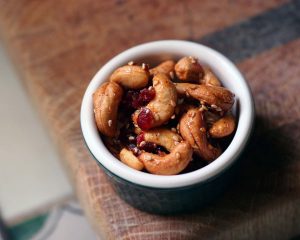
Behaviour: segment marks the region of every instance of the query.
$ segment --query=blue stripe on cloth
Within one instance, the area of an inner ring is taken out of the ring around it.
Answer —
[[[211,47],[221,52],[235,62],[237,62],[277,46],[287,43],[300,37],[300,0],[294,0],[275,8],[241,22],[217,32],[207,35],[196,42],[198,42]]]

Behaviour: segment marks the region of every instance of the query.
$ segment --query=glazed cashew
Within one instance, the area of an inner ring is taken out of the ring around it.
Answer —
[[[231,115],[226,115],[214,123],[209,130],[209,133],[211,137],[216,138],[220,138],[228,136],[234,131],[235,127],[235,120],[233,116]]]
[[[201,83],[208,85],[218,86],[221,87],[221,83],[213,72],[212,72],[210,68],[206,67],[204,69],[204,76],[202,80],[201,79]]]
[[[150,74],[151,75],[155,75],[159,73],[162,73],[168,75],[173,71],[174,71],[175,62],[172,60],[167,60],[163,62],[154,68],[153,68],[149,70]]]
[[[125,88],[132,89],[140,89],[146,86],[147,86],[149,77],[149,72],[147,68],[144,64],[143,67],[135,65],[127,65],[119,68],[114,71],[110,77],[110,82],[115,82],[119,84]]]
[[[183,57],[185,58],[180,59],[175,66],[175,71],[176,75],[180,80],[185,81],[195,82],[199,82],[199,79],[201,79],[203,75],[203,69],[201,66],[198,62],[196,58],[192,57]]]
[[[117,117],[118,107],[123,95],[123,90],[117,83],[111,82],[109,83],[105,83],[100,86],[93,95],[93,100],[95,119],[98,128],[100,132],[104,135],[109,137],[113,137],[117,135]]]
[[[175,83],[176,88],[177,92],[179,95],[183,95],[190,96],[200,101],[203,101],[207,103],[217,110],[222,110],[226,111],[230,109],[232,106],[234,102],[234,94],[232,93],[228,90],[222,87],[200,84],[201,85],[196,84],[184,83]]]
[[[192,154],[193,152],[192,148],[188,142],[187,141],[183,141],[175,146],[172,151],[168,154],[164,156],[160,156],[152,153],[145,152],[138,156],[139,160],[143,162],[145,167],[147,171],[154,174],[163,175],[174,175],[179,173],[186,168],[186,167],[192,158]]]
[[[176,89],[174,85],[170,80],[168,76],[164,74],[159,73],[153,77],[153,86],[155,90],[155,98],[148,103],[144,109],[149,109],[153,116],[153,119],[150,125],[149,129],[155,127],[160,126],[168,121],[171,117],[173,115],[177,100],[177,94]],[[137,110],[132,117],[133,122],[138,126],[138,117],[140,113],[140,110]]]
[[[207,132],[203,115],[203,112],[198,109],[194,108],[189,110],[188,112],[183,115],[180,121],[179,129],[182,137],[194,148],[194,152],[207,161],[213,161],[221,154],[221,150],[210,145],[207,139]]]
[[[164,146],[170,153],[175,147],[177,145],[182,141],[182,139],[180,135],[168,129],[161,128],[157,128],[147,131],[143,132],[144,136],[144,140],[147,142],[152,142],[158,145]]]
[[[119,156],[121,161],[127,165],[132,168],[140,171],[141,170],[144,168],[144,164],[129,150],[125,148],[123,148],[120,153]]]

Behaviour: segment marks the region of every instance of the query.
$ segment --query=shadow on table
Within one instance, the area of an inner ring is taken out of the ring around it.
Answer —
[[[215,229],[221,230],[221,228],[228,229],[235,227],[244,222],[249,222],[257,216],[281,207],[295,200],[299,199],[299,193],[293,190],[299,185],[297,175],[297,168],[295,168],[300,151],[299,141],[300,137],[300,121],[291,122],[280,127],[274,128],[268,122],[261,118],[257,117],[254,131],[249,144],[242,157],[240,164],[239,172],[230,189],[221,197],[207,207],[199,210],[194,216],[201,223],[206,224]],[[187,216],[186,220],[190,220]]]

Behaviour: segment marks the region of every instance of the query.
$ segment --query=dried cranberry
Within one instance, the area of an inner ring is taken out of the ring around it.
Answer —
[[[145,104],[149,103],[153,98],[154,100],[155,95],[155,91],[153,87],[149,88],[145,88],[141,90],[139,96],[139,100]]]
[[[151,88],[145,88],[140,91],[137,97],[136,94],[132,100],[132,101],[131,105],[136,109],[141,107],[145,105],[151,101],[155,96],[155,91],[153,87]]]
[[[144,141],[144,133],[143,132],[139,134],[136,138],[136,142],[138,146],[139,146],[142,141]]]
[[[153,123],[154,119],[153,113],[147,108],[142,108],[138,116],[137,121],[138,126],[143,130],[147,130],[151,128]]]
[[[141,150],[145,150],[146,152],[150,152],[154,153],[157,147],[158,146],[154,143],[150,142],[141,142],[143,143],[139,145],[139,147]]]
[[[131,90],[128,90],[124,98],[123,99],[123,103],[125,106],[126,107],[131,107],[135,109],[139,108],[141,106],[138,104],[137,103],[139,95],[139,92]]]
[[[142,105],[143,107],[143,102],[140,101],[138,95],[137,98],[133,99],[131,105],[133,108],[137,109],[141,107]]]

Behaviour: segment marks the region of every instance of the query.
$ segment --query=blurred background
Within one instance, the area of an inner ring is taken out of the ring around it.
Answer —
[[[22,82],[2,43],[0,47],[0,107],[1,111],[0,138],[0,207],[2,220],[6,226],[1,228],[12,239],[31,239],[34,235],[34,239],[96,239],[95,235],[88,224],[79,205],[76,200],[70,184],[64,171],[56,148],[50,138],[46,128],[36,111],[30,98],[26,92]]]

